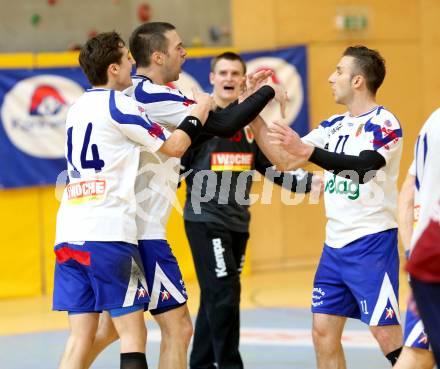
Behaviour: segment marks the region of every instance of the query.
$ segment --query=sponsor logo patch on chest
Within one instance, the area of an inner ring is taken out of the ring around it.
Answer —
[[[253,154],[251,153],[220,152],[215,152],[211,154],[211,170],[216,171],[227,171],[225,170],[234,171],[242,171],[251,170],[253,161]]]
[[[91,180],[89,181],[83,181],[67,185],[66,190],[67,199],[70,204],[76,204],[81,203],[92,200],[99,200],[103,198],[105,194],[106,188],[106,180]]]

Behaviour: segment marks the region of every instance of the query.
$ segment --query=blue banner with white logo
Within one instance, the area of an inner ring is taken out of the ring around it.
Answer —
[[[90,86],[79,67],[66,68],[24,69],[0,69],[0,188],[13,188],[55,184],[58,174],[67,168],[64,157],[65,139],[65,130],[64,123],[69,106]],[[309,131],[307,84],[307,64],[306,49],[303,45],[274,51],[264,51],[241,54],[247,63],[247,72],[251,73],[262,69],[269,69],[273,71],[273,82],[281,84],[286,88],[289,99],[286,111],[286,119],[301,136]],[[212,57],[201,57],[197,58],[188,58],[183,67],[183,71],[178,81],[173,85],[191,97],[191,88],[195,87],[210,92],[212,87],[209,81],[210,64]],[[271,102],[261,114],[267,122],[280,118],[279,106],[275,103]]]

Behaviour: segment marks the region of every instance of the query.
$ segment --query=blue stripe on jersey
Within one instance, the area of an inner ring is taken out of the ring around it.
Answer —
[[[156,123],[149,120],[146,116],[144,117],[136,115],[122,113],[116,106],[115,99],[115,90],[110,91],[109,108],[112,119],[121,124],[133,124],[138,125],[146,129],[150,135],[154,137],[158,137],[164,141],[166,141],[166,138],[163,132],[163,128]]]
[[[167,101],[175,101],[186,102],[188,99],[182,96],[170,93],[149,93],[143,90],[143,85],[145,81],[144,80],[138,84],[135,89],[134,94],[135,98],[138,102],[146,104],[151,103]]]
[[[324,121],[320,124],[323,128],[327,128],[332,126],[343,119],[345,117],[343,116],[339,116],[329,121]]]
[[[401,128],[387,132],[384,138],[381,126],[371,122],[371,117],[367,122],[364,127],[365,132],[373,132],[374,139],[373,140],[373,146],[374,150],[377,150],[384,146],[395,139],[402,137],[402,130]]]
[[[425,134],[423,139],[424,147],[424,157],[423,155],[424,160],[423,162],[425,165],[426,159],[428,148],[427,135]]]
[[[415,173],[416,171],[415,181],[415,185],[417,190],[421,189],[420,188],[420,182],[418,178],[418,151],[420,138],[420,134],[417,138],[415,152],[415,164],[416,168]]]

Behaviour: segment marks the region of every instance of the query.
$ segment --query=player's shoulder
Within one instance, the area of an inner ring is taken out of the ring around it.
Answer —
[[[422,128],[421,132],[439,132],[440,130],[440,107],[433,112],[431,114],[424,124]]]
[[[373,110],[373,114],[370,120],[371,123],[386,127],[389,129],[393,129],[393,130],[402,128],[399,120],[396,115],[389,110],[383,106],[379,106],[374,112]]]
[[[348,112],[346,112],[342,114],[336,114],[331,116],[325,120],[322,121],[319,126],[323,128],[329,128],[342,121],[348,114]]]

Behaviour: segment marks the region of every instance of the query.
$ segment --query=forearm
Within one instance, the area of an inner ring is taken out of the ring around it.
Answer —
[[[319,166],[328,171],[332,171],[337,175],[355,180],[359,183],[365,183],[374,178],[377,170],[383,167],[386,163],[384,158],[378,152],[371,150],[365,150],[360,152],[359,156],[334,153],[320,148],[314,148],[313,152],[309,159],[309,161]]]
[[[275,165],[277,170],[283,171],[287,171],[297,169],[305,165],[308,161],[303,158],[300,158],[296,156],[290,154],[279,146],[277,145],[272,145],[270,142],[270,138],[268,135],[269,131],[266,124],[262,118],[259,115],[251,124],[250,126],[255,137],[255,139],[259,147],[271,163]]]
[[[273,89],[269,86],[264,86],[239,104],[231,104],[226,108],[218,112],[211,112],[204,127],[204,132],[221,137],[231,137],[239,130],[247,125],[254,120],[272,98],[274,97],[275,93]]]
[[[180,129],[176,129],[171,135],[164,143],[159,150],[162,153],[168,156],[173,157],[178,157],[178,158],[182,157],[185,152],[191,144],[191,140],[189,135]]]
[[[402,186],[401,190],[399,194],[398,203],[398,211],[397,215],[399,232],[405,252],[410,250],[411,239],[413,231],[414,221],[414,176],[408,174]]]
[[[188,115],[194,116],[198,118],[201,122],[202,124],[206,124],[206,122],[209,116],[210,112],[211,106],[207,104],[194,104],[193,107]]]

